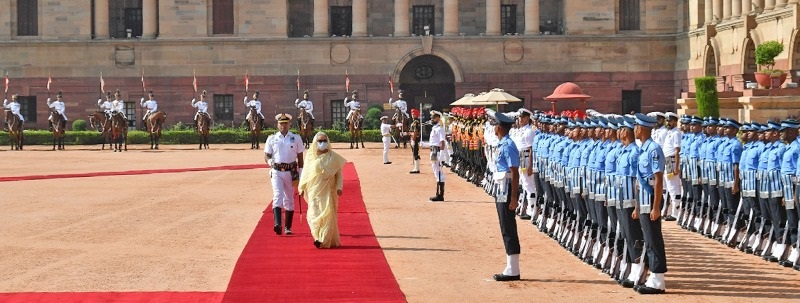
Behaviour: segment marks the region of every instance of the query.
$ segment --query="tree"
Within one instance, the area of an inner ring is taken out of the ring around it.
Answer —
[[[698,108],[698,115],[701,117],[719,117],[719,100],[715,77],[700,77],[695,79],[696,97]]]
[[[368,109],[364,118],[364,129],[378,129],[381,123],[380,118],[383,114],[383,109],[381,105],[372,105]]]

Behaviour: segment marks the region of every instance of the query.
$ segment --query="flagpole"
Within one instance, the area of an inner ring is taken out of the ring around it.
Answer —
[[[7,70],[5,80],[5,99],[7,99],[7,94],[9,83],[9,75]]]
[[[48,71],[48,79],[47,86],[48,96],[48,100],[51,96],[50,91],[51,77],[51,73],[49,69]]]
[[[297,86],[296,93],[296,99],[299,99],[300,81],[300,72],[298,67],[297,71],[296,88]]]
[[[246,68],[245,79],[245,96],[246,98],[249,94],[249,78],[248,71]]]
[[[193,82],[192,84],[194,93],[193,94],[193,99],[197,98],[196,97],[197,91],[198,91],[197,87],[196,70],[197,69],[193,69]]]

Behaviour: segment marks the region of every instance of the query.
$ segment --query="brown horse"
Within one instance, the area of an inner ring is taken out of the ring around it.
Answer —
[[[117,113],[112,116],[111,121],[111,136],[114,152],[123,152],[123,143],[124,145],[124,150],[127,151],[127,133],[128,127],[127,122],[122,113]]]
[[[110,132],[111,126],[110,119],[107,119],[105,112],[95,111],[94,113],[88,116],[91,127],[97,131],[100,132],[104,140],[101,149],[104,150],[105,143],[108,143],[111,147],[111,130]]]
[[[303,141],[305,148],[309,148],[309,146],[313,138],[314,121],[311,119],[311,115],[305,110],[301,109],[298,115],[298,120],[300,124],[300,135]]]
[[[197,120],[197,131],[200,139],[199,148],[201,151],[205,146],[205,150],[209,148],[208,144],[209,140],[210,127],[211,121],[210,116],[206,113],[200,113]]]
[[[53,145],[53,150],[56,150],[57,147],[59,151],[60,150],[64,150],[64,140],[65,134],[66,122],[61,115],[57,112],[51,110],[51,115],[49,121],[52,125]]]
[[[167,117],[167,114],[161,111],[157,111],[150,114],[145,120],[146,126],[149,133],[151,146],[150,149],[159,149],[160,140],[162,128],[165,121]]]
[[[396,148],[400,148],[399,147],[401,141],[403,144],[403,148],[406,148],[410,138],[409,129],[409,120],[398,108],[395,113],[392,117],[393,124],[398,127],[396,127],[393,132],[397,135]]]
[[[19,117],[8,110],[5,110],[5,118],[6,124],[11,141],[12,150],[22,150],[24,145],[24,138],[23,127],[22,122]]]
[[[260,149],[260,136],[262,129],[263,124],[263,120],[261,116],[257,113],[256,107],[251,106],[249,110],[249,116],[248,120],[250,136],[251,144],[251,149]]]
[[[354,142],[356,150],[359,148],[358,143],[360,138],[361,146],[363,148],[365,148],[363,141],[362,128],[362,120],[360,116],[360,110],[355,110],[350,117],[348,123],[350,134],[350,147],[352,150]]]

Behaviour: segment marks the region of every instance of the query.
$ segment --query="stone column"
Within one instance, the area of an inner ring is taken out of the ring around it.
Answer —
[[[734,19],[738,19],[742,14],[742,0],[733,0],[732,3],[732,18]],[[749,0],[744,0],[748,1],[749,4]]]
[[[716,23],[722,20],[723,18],[723,0],[714,0],[713,7],[713,12],[712,23]]]
[[[540,33],[539,29],[540,21],[540,5],[539,0],[526,0],[524,6],[525,4],[525,30],[524,35],[539,35]]]
[[[800,0],[788,0],[788,2],[789,4],[800,3]]]
[[[443,0],[444,8],[444,13],[443,17],[444,21],[443,35],[447,36],[458,35],[459,33],[459,21],[458,0]]]
[[[741,0],[741,16],[746,16],[750,14],[752,5],[751,0]]]
[[[394,9],[395,15],[394,36],[410,36],[409,23],[409,0],[395,0],[395,5]]]
[[[353,0],[352,5],[352,37],[363,37],[367,35],[367,0]]]
[[[704,23],[707,24],[712,24],[713,22],[713,11],[712,6],[713,1],[711,0],[705,0],[704,5]]]
[[[731,19],[732,9],[732,0],[723,0],[723,12],[722,16],[723,20],[727,20]]]
[[[776,0],[766,0],[765,3],[764,10],[772,10],[775,8]]]
[[[486,35],[501,35],[501,30],[500,21],[501,5],[500,0],[487,0],[486,5]]]
[[[313,16],[314,24],[313,37],[326,37],[330,35],[329,28],[330,24],[329,17],[329,9],[328,0],[314,0]]]
[[[142,5],[142,38],[147,39],[151,39],[155,38],[157,27],[157,9],[156,0],[143,0]]]
[[[785,7],[788,3],[788,0],[777,0],[776,4],[776,8],[781,8]]]
[[[94,10],[94,29],[95,39],[110,39],[109,32],[109,5],[108,0],[99,0],[95,1]]]

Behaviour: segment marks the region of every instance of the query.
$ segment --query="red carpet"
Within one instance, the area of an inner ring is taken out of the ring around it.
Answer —
[[[0,293],[0,302],[7,303],[47,303],[110,302],[132,303],[151,302],[192,303],[213,303],[220,302],[224,294],[220,292],[131,292],[127,293],[109,292],[69,292],[65,293],[12,293],[6,294]]]
[[[405,302],[405,298],[390,269],[372,229],[363,200],[357,174],[353,163],[348,163],[344,169],[344,194],[340,197],[339,219],[342,247],[331,249],[318,249],[314,247],[306,220],[296,212],[292,236],[279,236],[274,233],[271,205],[265,212],[236,264],[223,302]]]
[[[245,165],[235,165],[208,167],[169,169],[137,170],[104,172],[80,173],[59,174],[41,175],[18,176],[6,177],[0,177],[0,182],[26,181],[37,180],[71,178],[79,178],[96,177],[113,176],[136,175],[175,173],[190,172],[205,171],[228,170],[240,170],[264,168],[269,167],[265,164],[249,164]]]

